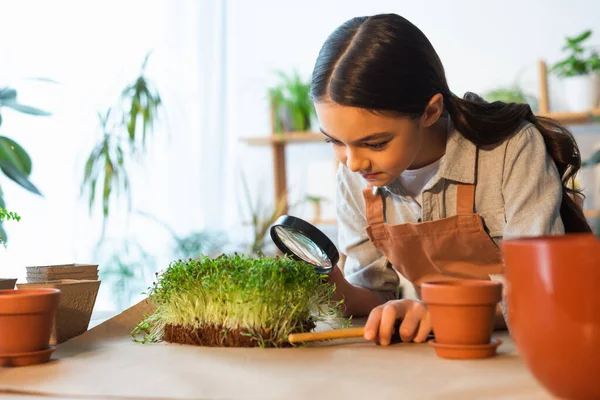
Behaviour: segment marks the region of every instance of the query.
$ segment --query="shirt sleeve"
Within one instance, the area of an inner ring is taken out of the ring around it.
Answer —
[[[341,252],[347,256],[344,266],[344,275],[348,282],[356,286],[367,288],[383,302],[398,298],[399,280],[399,275],[387,259],[372,243],[368,237],[365,228],[367,227],[365,203],[362,191],[366,186],[357,181],[354,177],[350,176],[351,172],[344,165],[340,164],[336,177],[337,182],[336,205],[338,224],[338,244]]]
[[[505,208],[506,222],[503,238],[507,239],[519,237],[564,234],[564,227],[560,214],[560,209],[562,201],[562,183],[556,166],[552,158],[546,149],[544,140],[539,130],[532,125],[528,126],[511,138],[507,147],[503,179],[503,192]]]

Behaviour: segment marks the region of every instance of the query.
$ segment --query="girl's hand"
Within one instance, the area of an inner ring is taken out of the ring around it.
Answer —
[[[431,325],[429,313],[426,307],[423,303],[417,301],[405,299],[390,301],[373,309],[370,313],[365,327],[364,338],[368,340],[384,346],[389,345],[394,334],[396,320],[401,319],[402,321],[399,328],[399,335],[403,342],[408,342],[413,341],[417,343],[424,342],[431,330]]]

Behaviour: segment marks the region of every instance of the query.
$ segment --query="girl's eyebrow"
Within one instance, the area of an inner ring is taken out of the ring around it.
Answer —
[[[374,133],[368,136],[362,138],[356,141],[357,143],[366,142],[374,140],[386,138],[385,139],[391,138],[394,134],[393,132],[385,131],[384,132]],[[319,128],[321,133],[329,138],[333,140],[337,141],[339,141],[327,133],[321,128]]]

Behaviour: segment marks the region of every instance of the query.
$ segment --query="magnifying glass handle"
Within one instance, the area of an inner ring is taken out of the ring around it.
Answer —
[[[353,328],[339,329],[327,331],[317,332],[313,332],[290,334],[288,337],[288,341],[291,343],[298,343],[316,341],[321,340],[325,340],[347,338],[364,337],[364,327]]]
[[[326,331],[318,332],[313,332],[290,334],[287,340],[291,343],[298,343],[324,340],[364,337],[364,327],[357,327],[355,328],[349,328]],[[398,332],[401,323],[401,319],[395,322],[394,332],[391,343],[398,343],[402,341]],[[427,340],[434,339],[434,334],[429,334]]]

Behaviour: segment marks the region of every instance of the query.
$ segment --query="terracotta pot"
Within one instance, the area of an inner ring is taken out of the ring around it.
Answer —
[[[100,281],[59,280],[40,283],[33,283],[17,284],[19,289],[38,288],[55,288],[61,291],[59,306],[56,317],[50,340],[51,345],[59,344],[79,335],[87,331],[100,285]]]
[[[497,282],[482,280],[454,280],[450,281],[423,283],[421,287],[423,301],[427,304],[429,311],[436,342],[440,344],[452,345],[478,345],[489,344],[494,325],[494,320],[497,303],[501,300],[502,285]]]
[[[6,355],[44,350],[49,347],[49,341],[54,320],[58,308],[60,293],[59,289],[20,289],[18,290],[0,290],[0,355]]]
[[[500,301],[500,305],[501,311],[507,327],[507,330],[510,331],[510,326],[509,326],[507,310],[506,305],[506,289],[507,285],[505,275],[503,274],[490,274],[489,276],[492,281],[498,282],[502,284],[502,300]]]
[[[17,279],[10,279],[0,278],[0,290],[9,289],[14,289]]]
[[[600,399],[600,291],[598,287],[600,280],[600,242],[590,235],[563,235],[563,236],[508,240],[503,243],[507,284],[507,309],[512,335],[518,350],[536,379],[548,390],[557,397],[571,399]]]

